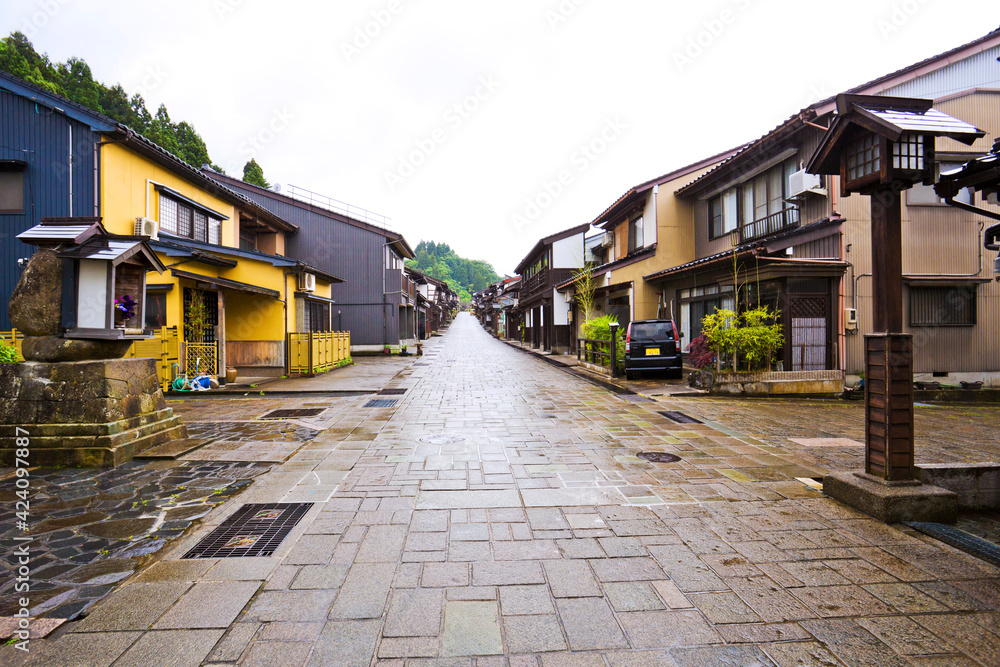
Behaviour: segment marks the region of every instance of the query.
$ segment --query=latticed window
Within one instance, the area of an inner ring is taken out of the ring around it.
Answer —
[[[850,147],[847,157],[847,174],[848,180],[856,180],[877,172],[881,171],[881,160],[879,138],[871,133],[858,138]]]
[[[913,286],[909,287],[910,326],[974,326],[976,322],[976,288],[962,285],[951,285],[949,286]]]
[[[160,228],[164,231],[183,237],[209,243],[221,244],[221,220],[212,216],[187,204],[161,194],[160,199]]]
[[[176,234],[178,233],[177,225],[178,213],[177,209],[178,205],[176,201],[166,197],[160,196],[160,228],[165,231]]]
[[[916,134],[908,133],[901,135],[899,140],[892,143],[892,165],[894,169],[911,170],[919,171],[924,169],[924,147],[923,136]]]

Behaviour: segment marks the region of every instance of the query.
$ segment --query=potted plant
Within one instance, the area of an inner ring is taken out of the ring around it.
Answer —
[[[403,357],[408,355],[407,346],[408,345],[402,344],[400,347],[400,353]]]
[[[391,353],[391,347],[387,344],[386,343],[383,347],[383,354],[388,355],[392,354]]]
[[[119,313],[118,319],[121,321],[115,324],[117,328],[126,328],[128,321],[134,317],[137,303],[131,296],[126,294],[115,299],[115,308]]]

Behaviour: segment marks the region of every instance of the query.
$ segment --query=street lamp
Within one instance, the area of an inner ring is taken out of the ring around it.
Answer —
[[[829,487],[824,480],[824,490],[875,515],[884,520],[896,520],[922,503],[899,499],[914,493],[887,492],[886,487],[915,485],[912,371],[912,335],[903,332],[901,193],[917,183],[934,184],[934,152],[936,136],[950,137],[969,145],[985,134],[975,127],[932,108],[932,100],[840,94],[837,98],[837,114],[806,169],[811,174],[839,175],[843,196],[855,193],[870,195],[874,333],[865,336],[866,424],[865,473],[857,479],[833,475]],[[845,486],[841,497],[839,481]]]

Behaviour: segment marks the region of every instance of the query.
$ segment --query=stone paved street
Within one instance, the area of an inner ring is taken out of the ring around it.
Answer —
[[[264,404],[216,399],[187,404],[181,412],[190,423],[251,421],[272,408],[316,407],[321,423],[296,422],[310,437],[238,496],[209,513],[200,529],[164,549],[163,557],[46,640],[33,640],[28,657],[7,646],[0,650],[3,665],[254,665],[364,667],[612,667],[731,665],[963,666],[1000,664],[1000,569],[907,529],[878,522],[825,497],[801,480],[859,466],[859,406],[829,402],[745,402],[675,397],[662,402],[610,392],[489,337],[470,316],[462,313],[448,331],[385,386],[399,395],[270,399]],[[181,559],[190,548],[245,503],[311,502],[312,508],[270,558]],[[918,460],[998,460],[998,408],[918,408]],[[261,426],[213,427],[236,450]],[[680,425],[657,412],[677,409],[707,423]],[[677,463],[649,463],[639,452],[675,453]],[[398,402],[382,407],[364,407],[372,398]]]

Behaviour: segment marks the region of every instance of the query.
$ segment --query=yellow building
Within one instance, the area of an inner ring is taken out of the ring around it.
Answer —
[[[222,376],[225,368],[235,368],[243,376],[270,376],[287,374],[289,334],[331,331],[330,285],[343,280],[284,255],[285,235],[297,232],[296,227],[145,139],[119,125],[120,131],[103,137],[99,157],[99,207],[105,228],[112,234],[150,236],[150,245],[168,270],[161,275],[149,274],[145,296],[145,326],[156,329],[176,327],[185,368]]]

